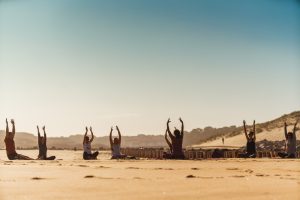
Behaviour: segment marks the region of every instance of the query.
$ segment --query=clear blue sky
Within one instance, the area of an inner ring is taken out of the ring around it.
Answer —
[[[233,125],[240,125],[243,119],[262,122],[282,115],[300,109],[300,2],[295,0],[251,0],[247,1],[233,0],[117,0],[102,1],[90,0],[25,0],[0,1],[0,126],[5,129],[5,117],[15,118],[18,131],[35,132],[35,125],[47,125],[49,136],[68,135],[84,132],[84,125],[93,125],[97,136],[108,134],[111,125],[118,124],[123,132],[128,135],[143,134],[164,134],[166,120],[171,117],[173,126],[179,126],[178,117],[182,117],[188,130],[209,125],[219,127]]]

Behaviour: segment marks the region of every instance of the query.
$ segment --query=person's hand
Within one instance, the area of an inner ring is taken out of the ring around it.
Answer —
[[[111,133],[113,130],[113,125],[111,128]]]
[[[90,127],[90,131],[92,132],[92,127]]]
[[[116,129],[119,131],[118,125],[117,127],[116,125]]]
[[[297,120],[294,126],[296,127],[298,123],[298,120]]]
[[[255,119],[253,123],[255,124]]]
[[[15,123],[13,118],[12,120],[11,118],[11,123],[14,124]]]
[[[183,122],[183,121],[180,116],[179,120],[182,124]]]
[[[43,131],[45,131],[45,126],[42,127]]]
[[[88,127],[86,125],[86,132],[88,132]]]
[[[287,126],[287,124],[288,123],[284,122],[284,126]]]
[[[170,120],[170,117],[167,122],[168,125],[171,121]]]
[[[39,131],[39,126],[37,126],[37,130]]]
[[[8,124],[8,121],[6,117],[6,124]]]
[[[243,122],[244,126],[246,123],[246,121],[244,119]]]

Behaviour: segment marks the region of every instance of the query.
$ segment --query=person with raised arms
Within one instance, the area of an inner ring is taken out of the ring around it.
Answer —
[[[298,122],[295,123],[293,128],[293,132],[288,132],[287,129],[287,124],[285,121],[284,128],[284,133],[286,141],[285,150],[287,151],[283,152],[279,152],[278,155],[279,156],[282,158],[296,158],[296,141],[297,143],[296,136],[296,132],[297,124]]]
[[[84,149],[83,155],[83,159],[86,160],[96,160],[99,153],[98,151],[97,151],[93,153],[92,152],[91,143],[92,143],[94,139],[94,135],[92,129],[92,127],[90,127],[91,136],[91,140],[87,135],[88,131],[88,127],[86,127],[86,131],[83,139],[83,151]]]
[[[256,158],[256,134],[255,121],[254,119],[253,125],[253,129],[248,132],[246,126],[246,122],[247,121],[243,120],[244,133],[247,141],[246,146],[246,152],[238,155],[238,157],[243,158]]]
[[[9,160],[33,160],[33,159],[27,156],[22,155],[17,153],[15,147],[14,137],[16,132],[15,129],[15,123],[13,119],[11,119],[12,128],[12,132],[9,131],[8,121],[6,117],[6,133],[4,141],[6,146],[6,150],[7,156]]]
[[[168,134],[171,139],[171,144],[172,148],[171,152],[171,159],[185,159],[185,158],[182,147],[183,142],[184,130],[184,124],[181,118],[179,118],[179,120],[181,123],[181,131],[175,128],[174,132],[174,136],[171,132],[169,127],[170,119],[168,119],[167,124],[167,130]]]
[[[111,129],[109,137],[111,149],[112,155],[111,159],[123,159],[127,157],[127,155],[121,154],[121,133],[117,125],[116,127],[118,134],[118,138],[114,138],[113,140],[112,136],[113,128],[112,126]]]
[[[57,157],[53,156],[47,157],[47,137],[45,129],[45,126],[43,126],[43,130],[44,136],[42,136],[40,135],[39,126],[37,126],[38,136],[38,140],[39,152],[38,159],[41,160],[53,160]]]

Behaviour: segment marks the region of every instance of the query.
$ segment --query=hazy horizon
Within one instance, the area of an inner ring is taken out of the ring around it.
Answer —
[[[49,137],[83,134],[86,126],[92,126],[97,137],[108,135],[111,125],[118,125],[124,135],[150,134],[164,134],[167,119],[171,117],[171,127],[180,127],[179,117],[183,118],[187,131],[208,126],[219,127],[235,125],[240,126],[244,118],[250,125],[254,119],[259,123],[273,119],[300,109],[300,80],[300,2],[295,0],[285,1],[259,0],[247,1],[230,0],[225,2],[216,0],[204,1],[153,0],[99,1],[89,0],[85,1],[69,0],[55,1],[18,0],[14,1],[0,1],[0,130],[5,130],[5,118],[15,118],[17,132],[36,133],[36,125],[46,126]]]

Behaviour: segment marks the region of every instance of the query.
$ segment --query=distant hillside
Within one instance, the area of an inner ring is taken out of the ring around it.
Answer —
[[[237,145],[237,146],[245,143],[243,134],[242,130],[243,130],[242,126],[237,127],[235,126],[229,126],[231,127],[215,128],[211,127],[207,127],[203,129],[198,128],[193,130],[189,132],[185,132],[184,141],[184,147],[189,146],[203,144],[211,145],[215,145],[220,143],[220,137],[225,137],[227,142],[232,140],[231,144]],[[274,137],[268,137],[272,134],[263,135],[267,132],[271,132],[280,138],[282,138],[282,129],[285,121],[289,124],[294,123],[298,119],[300,123],[300,110],[280,117],[271,121],[266,122],[257,124],[257,128],[258,138],[264,139],[260,136],[272,138]],[[163,135],[140,135],[136,136],[122,136],[122,147],[166,147],[166,144]],[[82,149],[82,140],[83,135],[74,135],[67,137],[48,137],[48,148],[65,149],[75,149],[73,148]],[[16,133],[15,140],[17,148],[37,148],[37,138],[35,135],[28,133]],[[103,137],[95,137],[93,145],[94,148],[109,148],[109,140],[107,136]],[[3,140],[4,140],[5,132],[0,130],[0,147],[1,149],[5,148]]]
[[[284,122],[287,122],[288,126],[288,130],[291,131],[293,128],[294,123],[298,120],[299,122],[297,130],[299,130],[300,124],[300,113],[299,111],[286,115],[284,115],[274,120],[259,124],[257,124],[257,142],[266,140],[275,142],[276,141],[281,141],[285,140],[284,135]],[[246,142],[244,134],[242,127],[236,127],[238,128],[234,131],[226,134],[217,136],[205,141],[203,141],[197,145],[192,145],[195,146],[221,146],[223,145],[221,139],[221,137],[225,137],[225,145],[228,146],[240,146],[238,147],[244,146]],[[300,131],[297,131],[297,139],[300,140]]]
[[[140,135],[136,136],[122,136],[122,146],[125,147],[163,147],[166,145],[163,136],[159,135],[154,136],[152,135]],[[59,149],[75,149],[73,148],[81,149],[82,145],[83,135],[72,135],[68,137],[48,137],[47,144],[48,148]],[[16,148],[22,149],[23,148],[27,149],[28,148],[37,148],[37,137],[34,135],[29,133],[17,132],[15,138]],[[102,149],[109,148],[109,140],[108,135],[104,137],[95,137],[93,144],[93,148],[100,148]],[[5,148],[4,140],[5,132],[0,130],[0,148],[3,149]]]

